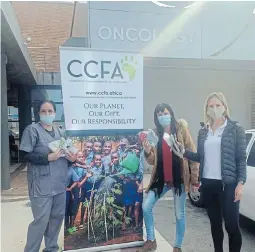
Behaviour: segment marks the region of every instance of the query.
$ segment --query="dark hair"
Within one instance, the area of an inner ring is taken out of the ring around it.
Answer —
[[[115,151],[111,153],[111,156],[115,154],[117,154],[119,158],[119,153],[116,151]]]
[[[164,133],[164,129],[160,123],[159,123],[157,114],[160,112],[164,112],[166,108],[170,113],[171,117],[171,132],[173,135],[176,134],[177,130],[177,122],[175,118],[174,113],[170,105],[163,103],[156,105],[156,107],[154,113],[154,123],[156,127],[157,131],[158,134],[160,138],[162,138]]]
[[[100,143],[102,147],[102,142],[98,140],[97,140],[93,142],[93,146],[95,143]]]
[[[103,147],[106,143],[110,143],[112,146],[112,141],[108,140],[104,141],[102,143]]]
[[[52,105],[55,113],[56,111],[56,105],[54,101],[50,100],[42,100],[44,101],[40,101],[38,105],[38,114],[40,112],[42,105],[45,105],[43,104],[48,103]]]
[[[163,153],[162,144],[164,132],[164,129],[160,123],[159,123],[157,114],[160,112],[164,112],[166,108],[170,112],[171,118],[171,123],[170,127],[171,131],[171,134],[176,135],[177,133],[177,122],[175,118],[174,113],[170,105],[163,103],[156,105],[156,107],[154,113],[154,121],[156,128],[158,136],[157,151],[157,161],[156,178],[157,180],[156,193],[160,196],[163,190],[164,184],[163,158]],[[176,156],[173,153],[173,187],[174,185],[175,194],[179,194],[180,196],[181,190],[181,178],[180,163],[180,159]]]
[[[100,156],[101,160],[102,158],[100,154],[95,153],[93,156],[93,160],[94,160],[96,156]]]

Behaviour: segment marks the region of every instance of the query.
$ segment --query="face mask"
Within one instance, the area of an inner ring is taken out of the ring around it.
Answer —
[[[211,117],[211,118],[215,120],[215,119],[219,119],[222,118],[225,111],[225,109],[222,105],[221,107],[211,108],[209,107],[207,111],[207,115]]]
[[[40,115],[40,121],[47,125],[52,125],[53,122],[55,118],[55,115]]]
[[[169,114],[165,115],[163,115],[158,117],[158,120],[160,124],[164,127],[169,126],[171,122],[171,115]]]

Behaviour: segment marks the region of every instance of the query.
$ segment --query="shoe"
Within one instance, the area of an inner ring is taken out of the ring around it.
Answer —
[[[175,248],[177,247],[173,248],[173,252],[182,252],[181,248]]]
[[[145,242],[142,248],[140,248],[135,252],[146,252],[155,251],[157,249],[157,245],[156,240],[152,241],[149,241],[149,240]]]
[[[80,228],[81,230],[85,228],[85,225],[84,224],[80,224],[79,226],[79,230]]]

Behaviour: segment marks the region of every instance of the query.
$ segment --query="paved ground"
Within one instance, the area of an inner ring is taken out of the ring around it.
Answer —
[[[26,172],[24,169],[12,182],[12,189],[1,193],[1,217],[1,252],[23,252],[26,240],[27,227],[32,220],[32,214],[29,202],[27,187],[26,176]],[[162,252],[171,251],[172,249],[168,242],[156,231],[156,234],[159,245],[157,252]],[[131,249],[126,249],[111,251],[112,252],[135,252],[137,248],[129,248]],[[59,240],[59,245],[63,248],[63,235],[60,235]],[[148,176],[145,176],[144,182],[146,186],[148,182]],[[64,234],[63,229],[61,234]],[[42,250],[44,246],[42,243]]]
[[[13,189],[11,190],[2,192],[1,206],[2,216],[1,220],[2,224],[1,229],[1,247],[3,252],[23,252],[26,238],[27,226],[31,222],[32,218],[31,210],[29,206],[29,199],[27,195],[26,173],[24,170],[12,183]],[[209,222],[204,209],[194,208],[187,199],[187,229],[183,248],[183,252],[213,252]],[[174,245],[175,231],[175,221],[172,197],[171,193],[167,193],[157,204],[154,210],[157,239],[159,246],[157,252],[171,252],[172,250],[170,245]],[[241,224],[243,236],[243,248],[242,252],[255,252],[255,224],[243,218],[241,220]],[[137,250],[133,248],[134,249],[116,250],[110,252],[119,252],[123,251],[128,252],[133,252]],[[149,176],[145,176],[144,181],[145,187],[148,183]],[[60,236],[59,243],[62,247],[63,243],[63,236]],[[225,251],[227,251],[227,239],[225,239]]]
[[[208,218],[204,209],[196,208],[190,204],[189,200],[187,200],[187,205],[186,209],[187,213],[187,226],[184,244],[183,247],[183,252],[213,252],[213,247],[210,231],[210,227]],[[164,196],[165,200],[158,201],[154,211],[155,217],[155,224],[156,228],[167,241],[172,245],[174,244],[175,232],[175,221],[173,205],[172,197],[171,192]],[[241,228],[243,236],[243,245],[242,252],[255,252],[255,223],[248,220],[244,218],[241,218]],[[225,250],[223,251],[228,251],[227,238],[227,232],[225,235]]]

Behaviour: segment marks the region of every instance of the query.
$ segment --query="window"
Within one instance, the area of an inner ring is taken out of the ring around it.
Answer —
[[[247,147],[251,139],[252,135],[251,133],[246,133],[246,145]]]
[[[19,117],[18,108],[12,106],[8,106],[8,122],[9,138],[9,142],[10,160],[10,164],[13,165],[19,163],[19,150],[18,152],[19,146]]]
[[[249,166],[255,167],[255,142],[254,142],[251,149],[248,157],[247,164]]]
[[[60,89],[51,89],[41,86],[43,87],[36,88],[38,89],[33,89],[31,94],[32,96],[32,101],[38,101],[46,99],[48,100],[52,100],[57,103],[62,103],[62,90]]]

